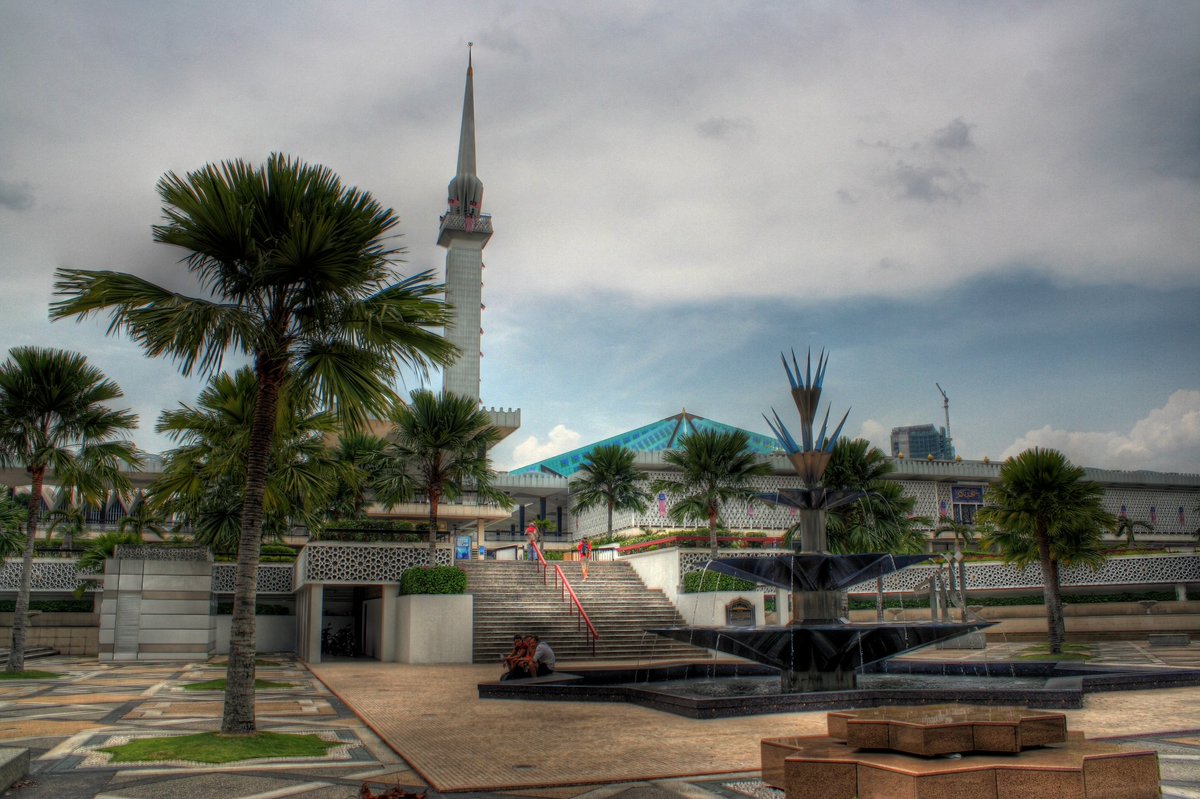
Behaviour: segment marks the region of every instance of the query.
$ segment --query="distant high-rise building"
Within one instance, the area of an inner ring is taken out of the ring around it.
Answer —
[[[924,460],[931,454],[935,460],[954,460],[955,452],[944,428],[936,428],[932,424],[895,427],[891,432],[891,455],[898,458],[901,454],[907,459]]]

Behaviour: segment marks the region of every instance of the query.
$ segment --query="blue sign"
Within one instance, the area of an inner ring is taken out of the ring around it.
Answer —
[[[455,560],[470,560],[471,546],[472,537],[469,535],[460,535],[456,537],[455,552]]]

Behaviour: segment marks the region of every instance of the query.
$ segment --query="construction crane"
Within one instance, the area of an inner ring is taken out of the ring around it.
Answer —
[[[949,454],[952,449],[952,440],[950,430],[949,403],[948,395],[942,388],[939,383],[934,383],[943,398],[943,402],[945,418],[946,456],[949,457]]]

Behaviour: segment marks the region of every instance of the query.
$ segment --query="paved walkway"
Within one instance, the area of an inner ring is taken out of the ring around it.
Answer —
[[[28,747],[34,757],[31,778],[5,794],[20,799],[158,799],[171,796],[201,799],[353,799],[364,780],[378,789],[386,785],[466,797],[538,797],[542,799],[744,799],[753,790],[758,766],[758,741],[762,736],[823,731],[824,713],[786,714],[738,719],[692,720],[626,705],[478,700],[475,683],[496,677],[492,666],[423,667],[360,661],[321,664],[310,669],[287,659],[261,669],[258,676],[294,687],[259,693],[258,717],[261,730],[314,732],[341,743],[321,759],[247,762],[224,766],[183,763],[110,764],[99,748],[132,738],[217,729],[221,706],[221,694],[183,691],[183,685],[223,676],[220,664],[100,664],[90,658],[56,658],[31,662],[31,667],[65,674],[61,680],[0,682],[0,745]],[[1068,712],[1070,728],[1158,749],[1166,797],[1200,799],[1200,687],[1156,692],[1126,692],[1088,695],[1084,709]],[[1182,650],[1157,650],[1123,644],[1100,644],[1098,655],[1109,662],[1182,664],[1200,657],[1200,644]],[[939,657],[992,658],[1015,653],[991,647],[983,652],[942,650]]]

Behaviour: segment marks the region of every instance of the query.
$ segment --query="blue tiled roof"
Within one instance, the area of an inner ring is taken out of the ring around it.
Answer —
[[[513,470],[509,474],[550,474],[568,478],[581,468],[585,459],[594,448],[604,445],[619,444],[635,452],[659,452],[677,447],[678,440],[694,430],[711,430],[727,432],[741,429],[735,427],[684,412],[652,423]],[[749,447],[754,454],[766,455],[781,452],[778,442],[772,437],[749,431],[741,430],[749,438]]]

